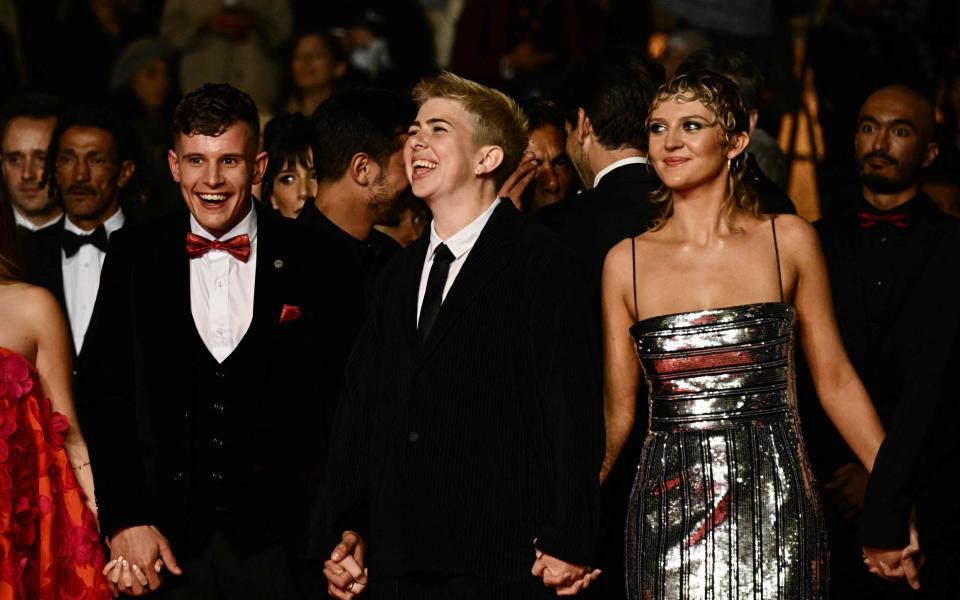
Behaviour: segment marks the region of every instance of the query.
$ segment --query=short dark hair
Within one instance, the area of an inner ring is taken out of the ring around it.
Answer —
[[[708,70],[732,78],[737,84],[747,112],[759,109],[759,97],[763,87],[763,77],[760,71],[744,52],[734,49],[718,49],[704,48],[693,53],[682,62],[677,71],[678,75],[695,71]]]
[[[550,100],[537,100],[523,107],[524,113],[526,114],[528,123],[527,131],[529,133],[548,125],[556,127],[561,133],[565,133],[564,122],[564,117],[556,103]]]
[[[62,135],[71,127],[89,127],[103,130],[110,134],[114,142],[115,167],[126,161],[131,161],[137,164],[140,160],[140,151],[135,132],[128,120],[115,111],[105,106],[74,105],[67,108],[60,116],[52,135],[45,162],[43,176],[43,186],[52,185],[56,188],[56,163]],[[125,188],[130,193],[138,189],[138,170],[135,170],[132,178]]]
[[[55,118],[59,115],[61,108],[60,100],[54,96],[37,93],[24,93],[13,97],[6,102],[0,110],[0,138],[5,134],[8,123],[15,118],[25,118],[40,119]]]
[[[613,47],[603,49],[575,63],[568,72],[557,94],[557,101],[567,122],[572,126],[577,126],[577,109],[582,108],[590,120],[593,131],[602,145],[611,149],[621,148],[625,146],[645,150],[647,146],[647,137],[644,125],[647,112],[658,89],[665,81],[665,72],[663,66],[647,58],[637,50],[629,47]]]
[[[314,153],[314,164],[318,181],[331,181],[339,179],[346,171],[353,156],[362,152],[370,155],[378,165],[383,166],[391,155],[402,147],[400,135],[406,131],[415,116],[414,108],[411,102],[394,93],[383,90],[367,88],[353,88],[333,96],[322,102],[311,117],[315,132]]]
[[[249,95],[226,83],[206,83],[183,98],[175,110],[173,117],[173,140],[177,141],[179,134],[190,136],[196,134],[214,137],[221,135],[233,125],[239,122],[246,125],[250,136],[247,141],[255,148],[258,146],[260,129],[259,114],[255,103]]]
[[[311,166],[308,153],[314,143],[314,137],[313,128],[308,118],[300,113],[288,113],[284,112],[277,115],[266,124],[263,135],[264,144],[263,149],[269,156],[268,165],[263,177],[261,189],[261,200],[269,204],[269,200],[272,193],[273,181],[287,164],[293,165],[298,164],[306,168]]]

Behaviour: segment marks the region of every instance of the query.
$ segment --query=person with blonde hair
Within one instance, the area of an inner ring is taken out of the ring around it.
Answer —
[[[591,568],[599,519],[598,478],[603,442],[599,376],[594,366],[588,304],[570,255],[551,233],[524,218],[510,202],[497,197],[497,190],[515,169],[526,146],[525,117],[512,99],[491,89],[447,73],[419,83],[413,94],[419,109],[404,149],[404,163],[414,194],[424,200],[434,215],[427,234],[407,248],[382,271],[371,311],[348,368],[346,390],[333,425],[325,491],[314,539],[315,557],[323,559],[330,595],[347,600],[369,589],[373,598],[523,599],[576,594],[600,574]]]
[[[734,82],[706,70],[676,77],[662,87],[648,114],[650,159],[663,184],[654,199],[662,212],[650,231],[618,243],[607,256],[603,277],[607,446],[603,475],[608,472],[633,424],[637,386],[643,373],[649,393],[649,426],[632,494],[626,530],[627,591],[630,598],[819,599],[827,595],[827,550],[820,502],[800,431],[794,387],[794,340],[798,333],[824,409],[864,466],[870,470],[884,434],[878,417],[842,346],[833,313],[826,269],[813,227],[795,215],[764,216],[744,174],[743,153],[749,140],[747,112]]]

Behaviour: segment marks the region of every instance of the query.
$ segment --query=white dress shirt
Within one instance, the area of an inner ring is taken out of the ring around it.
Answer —
[[[92,244],[83,244],[73,256],[67,257],[65,251],[61,249],[61,260],[65,301],[76,354],[79,354],[91,317],[99,287],[101,270],[106,253]],[[118,209],[103,225],[108,237],[115,231],[123,226],[125,219],[122,210]],[[82,230],[67,217],[64,223],[65,230],[81,236],[93,234],[93,231]]]
[[[257,222],[256,213],[251,205],[250,212],[231,230],[219,238],[214,238],[190,215],[191,232],[208,240],[216,239],[225,240],[244,234],[248,234],[251,250],[248,261],[244,263],[225,251],[213,250],[198,258],[190,259],[190,286],[191,310],[196,328],[207,349],[220,364],[234,351],[249,328],[253,317],[257,244]]]
[[[35,224],[24,216],[14,207],[15,224],[31,232],[39,231],[58,224],[60,220],[64,218],[62,214],[56,218],[41,225],[37,225]]]
[[[592,187],[596,188],[603,177],[615,169],[628,164],[648,164],[648,160],[647,157],[628,157],[614,162],[607,166],[596,174]]]
[[[489,208],[472,222],[451,236],[446,240],[442,240],[436,231],[434,221],[430,225],[430,240],[422,272],[418,295],[417,310],[417,323],[419,327],[419,318],[426,290],[429,273],[433,263],[435,249],[442,243],[446,245],[455,258],[450,265],[445,285],[441,297],[441,303],[446,297],[453,283],[486,224],[501,201],[498,197]]]

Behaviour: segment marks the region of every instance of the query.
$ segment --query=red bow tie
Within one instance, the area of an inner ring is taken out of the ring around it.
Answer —
[[[235,258],[243,262],[247,262],[250,255],[250,242],[247,234],[243,234],[223,241],[215,240],[210,240],[192,233],[186,233],[186,249],[188,256],[192,259],[198,258],[213,250],[218,250],[226,252],[230,254]]]
[[[861,210],[857,214],[860,227],[864,229],[872,227],[880,223],[887,223],[901,229],[909,228],[909,220],[908,215],[901,213],[895,213],[879,214]]]

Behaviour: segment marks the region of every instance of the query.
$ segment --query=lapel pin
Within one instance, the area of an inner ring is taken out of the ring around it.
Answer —
[[[273,264],[276,269],[281,269],[284,265],[284,261],[280,259],[276,259]]]

